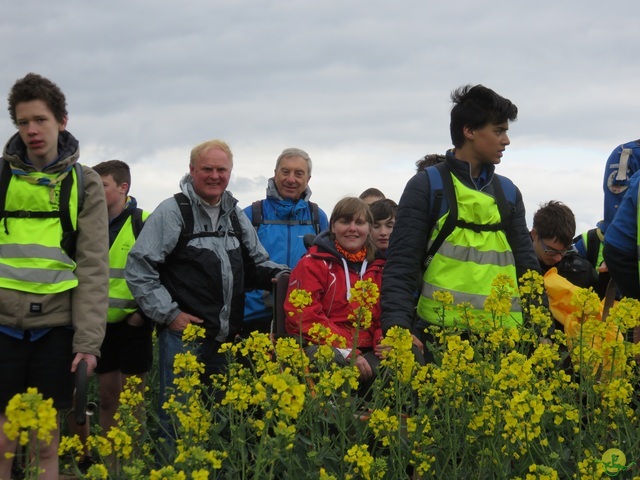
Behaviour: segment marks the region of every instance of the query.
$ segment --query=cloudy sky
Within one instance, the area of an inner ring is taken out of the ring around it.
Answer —
[[[523,192],[529,218],[541,202],[554,199],[567,203],[575,212],[579,231],[589,229],[602,215],[602,174],[607,156],[619,144],[639,137],[639,1],[633,0],[534,1],[328,0],[113,0],[101,2],[82,0],[5,2],[0,17],[0,89],[7,93],[16,79],[33,70],[54,80],[66,93],[70,115],[68,128],[81,142],[81,162],[90,165],[116,157],[131,164],[133,173],[132,192],[148,211],[177,190],[178,181],[187,168],[190,148],[211,137],[227,140],[234,152],[235,163],[230,188],[243,207],[263,196],[277,156],[286,146],[304,148],[313,158],[312,196],[329,214],[337,200],[375,185],[397,201],[420,156],[449,149],[449,93],[460,85],[482,83],[515,102],[520,118],[510,128],[511,143],[497,171],[510,177]],[[0,117],[0,136],[4,142],[15,130],[7,114]]]

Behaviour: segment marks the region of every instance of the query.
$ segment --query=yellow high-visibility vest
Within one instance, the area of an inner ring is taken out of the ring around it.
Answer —
[[[57,181],[60,174],[49,174],[41,172],[31,172],[29,177],[39,179],[36,183],[30,182],[20,175],[11,175],[7,189],[5,200],[5,217],[0,220],[0,288],[4,288],[39,294],[54,294],[69,290],[78,285],[78,280],[74,272],[77,264],[61,246],[64,233],[60,217],[60,196],[62,182]],[[73,229],[77,229],[78,207],[78,185],[76,169],[72,168],[67,175],[73,175],[68,212]]]
[[[512,278],[517,286],[517,277],[513,253],[503,230],[491,231],[467,228],[457,225],[444,241],[431,260],[423,276],[422,287],[417,309],[418,316],[429,323],[450,327],[455,326],[468,327],[467,321],[457,309],[446,311],[443,320],[442,303],[433,300],[433,292],[442,291],[451,293],[454,298],[454,305],[465,303],[471,304],[470,312],[472,317],[481,316],[486,319],[489,314],[483,310],[484,303],[491,290],[491,283],[498,274],[505,274]],[[491,195],[467,187],[452,174],[458,209],[458,219],[470,224],[479,225],[500,224],[501,218],[497,203]],[[502,319],[502,325],[512,327],[522,324],[522,316],[517,289],[512,298],[511,314]],[[437,221],[429,242],[434,241],[442,228],[449,212]]]

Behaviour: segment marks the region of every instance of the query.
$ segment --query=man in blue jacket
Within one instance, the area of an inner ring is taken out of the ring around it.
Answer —
[[[616,214],[608,227],[604,240],[604,258],[610,274],[616,282],[622,296],[640,299],[640,287],[639,258],[640,244],[638,234],[638,192],[640,181],[640,172],[636,172],[630,179],[628,190],[621,202]]]
[[[604,257],[603,250],[604,246],[603,239],[608,228],[621,205],[622,201],[630,186],[630,179],[640,168],[640,138],[617,146],[610,155],[607,160],[604,172],[603,186],[604,196],[604,218],[597,223],[596,228],[591,229],[574,239],[575,247],[579,254],[591,262],[598,270],[598,283],[596,290],[600,296],[604,297],[610,277]]]
[[[604,234],[612,221],[630,184],[630,179],[633,174],[640,169],[640,140],[634,140],[618,146],[611,154],[608,159],[605,168],[603,183],[604,197],[604,218],[598,226]]]
[[[311,177],[312,162],[307,152],[297,148],[286,148],[277,159],[273,177],[268,180],[266,199],[255,202],[243,210],[256,229],[260,241],[274,262],[288,265],[292,270],[307,250],[302,239],[307,234],[316,234],[328,228],[327,216],[317,205],[309,201],[311,194],[308,184]],[[270,292],[261,290],[251,290],[246,296],[242,334],[247,335],[252,331],[269,332],[272,315],[272,297]]]

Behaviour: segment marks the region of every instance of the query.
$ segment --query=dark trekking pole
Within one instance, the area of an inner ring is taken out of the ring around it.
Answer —
[[[74,406],[75,420],[78,425],[83,425],[86,423],[87,411],[88,382],[87,369],[87,364],[85,360],[80,360],[77,366],[75,374],[75,402]]]

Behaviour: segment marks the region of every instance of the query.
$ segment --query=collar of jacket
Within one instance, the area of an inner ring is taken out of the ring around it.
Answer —
[[[315,237],[313,246],[309,249],[309,253],[313,256],[321,258],[331,258],[340,261],[344,257],[337,251],[334,240],[330,237],[330,230],[325,230]],[[374,261],[368,264],[371,266],[384,264],[386,257],[376,250],[376,255]]]
[[[79,155],[79,142],[72,134],[65,130],[59,133],[58,140],[58,158],[49,164],[44,168],[43,173],[52,174],[60,173],[67,170],[70,166],[78,161]],[[12,167],[28,172],[32,172],[36,171],[33,165],[27,161],[27,148],[19,134],[15,133],[8,141],[5,146],[3,154],[3,158],[10,163]]]
[[[476,190],[478,189],[471,175],[471,167],[469,163],[456,158],[454,154],[454,149],[451,149],[446,152],[445,162],[449,168],[460,181],[470,188]],[[485,186],[490,184],[493,178],[495,171],[495,165],[489,164],[483,164],[483,168],[486,172],[487,178]]]
[[[296,203],[292,200],[288,199],[283,199],[277,190],[274,176],[268,180],[266,192],[266,197],[269,199],[276,200],[282,202],[287,202]],[[308,184],[306,188],[299,199],[305,201],[303,202],[308,202],[312,193]]]

